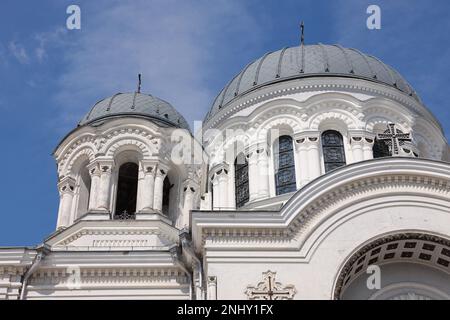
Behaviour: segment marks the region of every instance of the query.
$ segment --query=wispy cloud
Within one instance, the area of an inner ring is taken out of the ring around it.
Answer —
[[[167,1],[154,1],[150,2],[141,0],[126,3],[104,1],[82,6],[82,16],[89,14],[90,23],[82,26],[81,31],[76,31],[79,38],[66,55],[67,71],[60,76],[60,87],[56,99],[61,107],[63,121],[73,126],[96,100],[117,92],[132,91],[136,90],[137,74],[143,73],[143,92],[150,93],[170,102],[191,122],[203,118],[217,91],[217,87],[213,90],[210,82],[225,68],[224,61],[226,54],[236,54],[259,41],[259,27],[246,8],[240,1],[219,0],[214,2],[203,0],[193,2]]]
[[[0,62],[5,65],[11,58],[23,65],[27,65],[36,62],[43,63],[48,57],[48,51],[68,45],[67,38],[67,29],[62,27],[58,27],[53,30],[36,33],[23,38],[19,41],[16,39],[9,41],[7,48],[8,56],[5,53],[4,47],[0,46]]]
[[[45,61],[48,56],[48,50],[53,48],[62,46],[68,43],[67,42],[66,38],[68,31],[64,27],[59,27],[51,31],[43,32],[35,34],[33,38],[38,43],[34,50],[35,55],[37,59],[41,63]]]
[[[426,104],[443,123],[447,136],[450,136],[450,124],[446,120],[450,118],[450,111],[447,107],[447,98],[446,91],[442,89],[442,84],[450,84],[450,73],[448,69],[448,57],[450,53],[450,44],[448,40],[448,34],[443,30],[450,30],[450,21],[446,16],[446,12],[441,6],[431,4],[427,2],[409,1],[391,1],[381,0],[377,2],[381,9],[381,30],[368,30],[366,26],[366,20],[368,16],[365,9],[374,2],[370,0],[339,0],[334,3],[336,37],[341,44],[354,47],[378,57],[398,70],[416,90]]]
[[[23,64],[27,64],[31,61],[26,50],[23,46],[15,41],[11,41],[10,43],[9,41],[8,48],[10,53],[19,63]]]

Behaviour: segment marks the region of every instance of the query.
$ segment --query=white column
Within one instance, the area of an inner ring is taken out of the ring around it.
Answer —
[[[58,215],[57,228],[68,227],[70,223],[70,219],[72,207],[72,201],[74,196],[75,184],[75,180],[70,177],[65,177],[59,184],[58,186],[60,194],[60,202],[59,211]]]
[[[219,187],[218,176],[214,173],[211,178],[212,190],[213,195],[212,204],[212,210],[219,210]]]
[[[249,202],[252,201],[256,200],[258,198],[259,180],[258,159],[256,149],[252,148],[254,149],[250,151],[249,150],[247,155],[246,156],[248,163],[248,168],[249,188]],[[236,176],[235,179],[237,178]]]
[[[208,276],[207,281],[207,300],[217,300],[217,277],[215,276]]]
[[[90,164],[89,163],[88,168],[91,179],[91,186],[90,190],[89,199],[88,212],[95,211],[97,208],[98,191],[99,187],[100,177],[100,171],[99,166],[97,162],[94,162]]]
[[[320,142],[318,134],[316,135],[308,135],[306,142],[306,146],[308,155],[307,159],[308,165],[308,179],[310,182],[321,175],[321,165],[319,149],[320,147]]]
[[[363,140],[363,156],[364,160],[368,160],[373,159],[373,151],[374,137],[369,137],[365,136]]]
[[[220,168],[216,173],[217,178],[218,182],[217,191],[219,206],[218,204],[219,210],[223,210],[230,209],[230,206],[228,202],[228,169],[224,168]]]
[[[364,150],[363,152],[364,137],[361,135],[357,135],[355,136],[351,136],[350,139],[350,146],[351,146],[353,162],[359,162],[364,160]]]
[[[112,160],[105,161],[99,161],[100,172],[99,195],[97,205],[97,210],[111,212],[110,204],[111,188],[111,178],[114,161]]]
[[[184,198],[183,205],[182,215],[179,220],[178,225],[179,229],[188,228],[189,228],[190,220],[190,213],[194,208],[194,206],[195,194],[198,186],[191,181],[189,180],[185,182],[183,190],[184,194]]]
[[[163,193],[163,184],[169,168],[165,165],[160,163],[157,168],[154,183],[154,195],[153,206],[154,210],[161,212],[162,211]]]
[[[258,199],[264,199],[269,197],[269,177],[268,154],[268,150],[267,146],[258,148],[257,153],[257,157],[258,179]]]
[[[299,189],[303,186],[307,184],[309,181],[308,155],[307,141],[307,137],[302,136],[293,138],[295,142],[296,162],[296,171],[297,189]]]
[[[138,186],[138,195],[139,199],[137,208],[137,212],[151,212],[153,208],[154,202],[154,198],[155,176],[157,168],[156,163],[144,161],[141,162],[142,173],[142,177],[141,182]]]
[[[221,163],[210,168],[211,177],[211,181],[213,186],[213,210],[222,210],[229,209],[230,207],[228,195],[229,194],[228,189],[228,180],[229,166],[225,163]],[[232,200],[235,197],[231,197]]]

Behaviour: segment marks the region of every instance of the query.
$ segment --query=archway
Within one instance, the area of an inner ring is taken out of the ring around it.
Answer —
[[[334,292],[334,298],[345,300],[361,299],[380,300],[421,300],[450,299],[450,240],[433,235],[418,233],[400,233],[379,238],[363,246],[348,259],[341,271]],[[376,285],[375,277],[379,277],[379,286]]]
[[[137,197],[138,181],[138,165],[132,162],[126,162],[120,166],[118,176],[118,180],[116,200],[115,212],[114,219],[130,219],[135,216],[136,208]]]

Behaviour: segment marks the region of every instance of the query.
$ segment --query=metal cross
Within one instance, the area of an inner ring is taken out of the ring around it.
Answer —
[[[400,146],[404,144],[404,142],[408,141],[409,143],[411,140],[410,133],[404,133],[400,130],[396,128],[395,124],[391,123],[388,124],[388,128],[384,133],[378,134],[377,135],[377,139],[381,141],[385,141],[385,142],[389,147],[392,155],[398,155]]]
[[[141,75],[139,72],[138,77],[138,84],[137,93],[140,93],[141,91]]]
[[[303,46],[304,42],[304,23],[302,20],[300,25],[301,31],[301,43]]]
[[[294,286],[289,285],[282,287],[281,283],[275,281],[276,272],[266,271],[268,272],[263,273],[263,282],[258,283],[257,287],[249,286],[247,288],[246,293],[249,299],[256,300],[269,300],[288,299],[292,299],[296,292]]]

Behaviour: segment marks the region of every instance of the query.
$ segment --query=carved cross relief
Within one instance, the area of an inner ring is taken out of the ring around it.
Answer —
[[[292,299],[296,293],[296,289],[293,285],[289,285],[283,286],[280,282],[276,282],[276,273],[269,270],[267,272],[263,272],[263,281],[258,283],[256,286],[247,286],[245,293],[250,300],[288,300]]]

